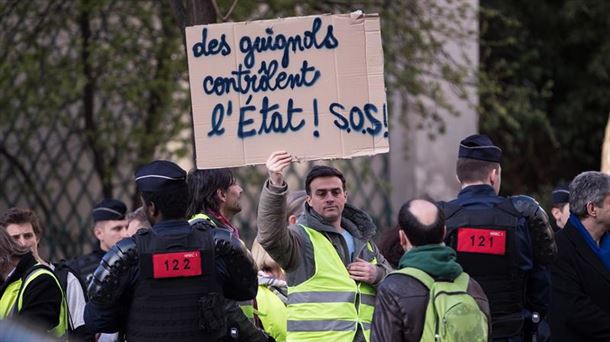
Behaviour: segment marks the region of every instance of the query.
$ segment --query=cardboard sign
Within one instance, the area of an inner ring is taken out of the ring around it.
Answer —
[[[355,13],[342,15],[322,15],[236,23],[226,23],[187,27],[186,34],[188,61],[195,135],[196,163],[199,169],[240,166],[265,163],[270,153],[276,150],[286,150],[302,160],[345,158],[389,152],[387,109],[379,16]]]

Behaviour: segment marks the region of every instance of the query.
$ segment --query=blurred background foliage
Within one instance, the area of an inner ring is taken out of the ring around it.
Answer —
[[[480,132],[488,134],[504,149],[503,170],[503,194],[527,193],[545,201],[551,188],[560,181],[570,181],[579,171],[599,169],[602,135],[608,118],[610,81],[610,3],[603,0],[577,1],[480,0],[479,8],[470,7],[473,2],[456,0],[355,1],[343,0],[240,0],[140,0],[6,0],[0,2],[0,196],[4,207],[26,202],[42,215],[50,232],[51,244],[59,244],[58,254],[73,255],[82,252],[82,243],[93,243],[87,232],[89,217],[78,208],[89,207],[102,197],[115,196],[135,205],[137,200],[132,179],[132,170],[155,157],[190,158],[192,153],[190,132],[188,78],[182,30],[184,25],[224,21],[238,21],[326,13],[344,13],[359,9],[367,13],[379,13],[381,17],[388,99],[395,97],[410,99],[390,108],[390,115],[398,115],[402,125],[410,125],[407,114],[421,117],[416,128],[426,130],[431,140],[448,129],[442,118],[444,114],[461,115],[449,98],[465,99],[478,111]],[[470,61],[459,49],[478,39],[479,61]],[[265,176],[254,172],[247,178],[261,183]],[[62,216],[53,215],[60,208],[68,208]],[[478,99],[468,95],[477,88]],[[478,19],[479,27],[467,24]],[[448,42],[458,49],[449,51]],[[248,200],[257,201],[253,194]]]
[[[580,172],[587,170],[599,170],[601,162],[601,145],[610,107],[610,37],[607,33],[610,29],[610,3],[602,0],[581,1],[565,0],[514,1],[482,0],[480,12],[480,75],[479,82],[480,110],[479,131],[489,134],[504,149],[503,166],[503,188],[505,193],[525,193],[534,195],[546,202],[553,186],[561,182],[568,182]]]

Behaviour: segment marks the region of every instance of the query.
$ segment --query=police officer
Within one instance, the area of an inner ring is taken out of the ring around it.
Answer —
[[[458,263],[480,283],[489,298],[492,318],[492,340],[497,341],[517,341],[530,340],[535,330],[544,331],[547,336],[549,330],[537,325],[547,313],[550,297],[550,278],[547,266],[557,253],[553,232],[546,214],[536,201],[526,196],[515,196],[508,198],[498,196],[501,182],[501,162],[502,151],[486,135],[471,135],[460,142],[456,172],[462,188],[456,199],[446,203],[439,203],[446,216],[447,234],[446,243],[456,250]],[[538,341],[545,339],[540,335]]]
[[[568,220],[570,215],[570,206],[569,202],[570,198],[570,193],[567,185],[563,184],[557,186],[552,192],[551,197],[551,201],[552,205],[551,209],[551,213],[555,221],[557,229],[555,229],[556,232],[564,227]]]
[[[108,198],[103,200],[94,207],[91,214],[94,223],[93,232],[95,236],[99,241],[99,245],[91,252],[78,258],[69,262],[69,266],[78,272],[87,285],[89,283],[93,273],[98,266],[105,253],[117,242],[127,236],[127,221],[125,220],[126,206],[122,201]]]
[[[239,300],[248,300],[255,297],[257,289],[256,271],[251,259],[245,254],[239,242],[232,238],[229,232],[213,228],[205,222],[191,226],[184,218],[188,199],[185,171],[170,161],[155,161],[140,168],[136,173],[136,183],[141,196],[148,219],[152,224],[152,229],[138,231],[134,236],[120,241],[104,256],[103,261],[96,270],[89,288],[90,301],[85,308],[85,322],[96,332],[122,331],[128,341],[218,341],[225,333],[225,319],[223,311],[223,297]]]

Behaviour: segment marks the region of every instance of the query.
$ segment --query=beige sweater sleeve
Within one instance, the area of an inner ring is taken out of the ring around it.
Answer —
[[[264,184],[261,193],[259,201],[257,222],[258,228],[258,233],[256,239],[267,252],[283,269],[287,271],[298,266],[299,258],[301,255],[301,243],[297,234],[288,228],[286,197],[287,193],[287,185],[284,183],[282,187],[271,185],[268,179]]]

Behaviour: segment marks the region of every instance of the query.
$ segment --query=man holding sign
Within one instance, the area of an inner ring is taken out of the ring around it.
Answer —
[[[467,273],[478,281],[489,298],[492,320],[492,340],[497,341],[529,341],[548,311],[550,296],[550,275],[546,265],[552,261],[557,251],[552,230],[546,214],[536,201],[526,196],[515,196],[508,198],[498,196],[501,182],[501,149],[493,144],[490,138],[484,135],[471,135],[460,142],[457,175],[462,187],[457,199],[446,203],[439,203],[446,217],[447,235],[445,242],[457,251],[457,260]]]
[[[124,331],[127,341],[218,341],[226,335],[226,325],[223,305],[224,297],[236,300],[248,300],[255,297],[257,289],[256,270],[251,259],[244,251],[240,243],[228,232],[203,223],[191,226],[185,218],[188,195],[186,180],[186,172],[177,165],[168,161],[155,161],[140,168],[136,173],[136,183],[141,195],[148,220],[152,223],[152,229],[139,231],[132,237],[119,241],[104,257],[102,262],[95,272],[89,288],[90,300],[85,309],[85,322],[95,332]]]
[[[375,301],[375,287],[391,268],[372,241],[376,228],[368,214],[346,203],[345,178],[339,170],[326,166],[314,166],[307,175],[305,187],[307,195],[304,214],[300,216],[297,223],[286,228],[286,195],[288,191],[282,172],[290,165],[294,158],[289,152],[273,152],[266,163],[270,178],[265,182],[261,195],[258,212],[258,242],[287,273],[288,285],[288,308],[287,341],[369,341],[370,327]]]

